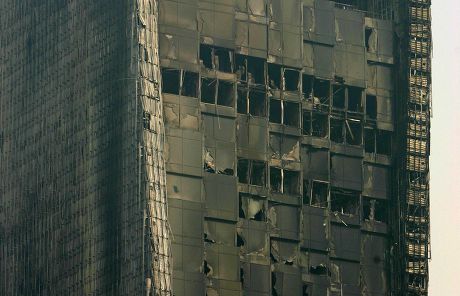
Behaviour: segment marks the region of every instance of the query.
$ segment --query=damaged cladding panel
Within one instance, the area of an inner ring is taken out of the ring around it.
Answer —
[[[127,0],[115,5],[108,0],[68,2],[45,0],[38,3],[5,0],[0,3],[1,46],[0,141],[0,262],[0,289],[7,295],[65,294],[132,295],[355,295],[427,295],[427,261],[429,257],[429,199],[430,41],[429,0],[218,0]],[[407,41],[394,31],[408,16],[411,24],[404,23]],[[405,153],[394,150],[405,146]]]

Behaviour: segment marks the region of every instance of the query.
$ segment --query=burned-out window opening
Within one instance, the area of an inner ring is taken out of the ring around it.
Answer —
[[[200,59],[203,66],[208,69],[214,69],[213,62],[213,51],[212,46],[204,44],[200,44]]]
[[[425,275],[415,274],[408,274],[408,280],[409,286],[415,289],[426,289],[427,285],[426,284],[426,280],[427,280]]]
[[[183,77],[183,84],[181,92],[181,95],[192,97],[198,97],[199,83],[199,74],[194,72],[185,71]]]
[[[309,270],[311,274],[318,275],[327,276],[329,273],[327,266],[324,264],[320,264],[318,265],[310,266]]]
[[[202,78],[201,85],[201,102],[213,104],[215,104],[216,100],[216,95],[217,81],[216,79],[208,78]]]
[[[361,88],[355,87],[348,87],[348,111],[353,112],[362,112],[362,95],[363,91]]]
[[[284,83],[284,90],[289,91],[295,92],[299,90],[300,75],[300,71],[298,70],[285,68],[284,71],[284,77],[283,75]]]
[[[216,165],[215,158],[212,154],[208,149],[206,149],[204,157],[204,171],[211,173],[216,173]]]
[[[330,137],[331,141],[338,143],[343,143],[344,141],[344,133],[343,128],[344,124],[344,120],[342,119],[332,118],[331,116],[330,121]]]
[[[316,137],[320,137],[325,138],[328,134],[328,115],[315,112],[313,112],[312,115],[312,136]]]
[[[247,184],[249,181],[249,162],[251,162],[247,159],[243,159],[239,158],[238,161],[237,168],[238,182],[241,183]]]
[[[229,49],[219,47],[215,47],[208,45],[204,44],[200,44],[200,59],[203,66],[208,69],[213,70],[218,70],[218,71],[231,73],[233,70],[232,63],[233,65],[233,51]]]
[[[285,194],[296,195],[300,193],[300,172],[296,171],[287,170],[283,170],[283,176],[282,174],[283,180],[283,193]]]
[[[349,119],[345,121],[346,127],[346,142],[351,145],[361,145],[362,143],[362,129],[361,120]]]
[[[180,69],[163,68],[161,69],[162,79],[162,92],[172,94],[179,95],[180,93],[181,71]]]
[[[217,104],[220,105],[224,106],[233,107],[234,105],[234,86],[233,82],[229,81],[222,80],[218,80],[218,89]]]
[[[330,199],[331,207],[331,211],[347,215],[353,216],[358,214],[359,202],[359,198],[360,194],[356,191],[335,188],[331,190],[331,201]]]
[[[239,198],[240,208],[239,213],[239,217],[243,219],[247,219],[257,221],[266,221],[266,212],[264,199],[257,196],[249,195],[240,193]]]
[[[272,291],[271,294],[273,296],[278,296],[278,293],[276,287],[276,281],[277,281],[276,277],[276,273],[272,271],[271,276]]]
[[[266,170],[266,163],[262,161],[251,160],[240,158],[238,161],[238,166],[237,170],[238,178],[239,183],[242,183],[259,186],[265,186],[266,180],[265,182]]]
[[[307,110],[303,110],[302,115],[302,131],[303,135],[312,135],[311,129],[312,123],[312,116],[311,111]]]
[[[376,153],[379,154],[387,155],[391,155],[391,137],[392,133],[390,131],[380,130],[376,130]]]
[[[273,99],[274,98],[270,99],[270,104],[269,121],[275,123],[281,124],[282,122],[282,109],[281,104],[282,104],[281,100]]]
[[[237,54],[235,57],[235,72],[238,80],[241,81],[247,81],[247,63],[246,56],[241,55]]]
[[[206,260],[204,260],[203,263],[203,273],[207,276],[212,276],[213,272],[213,271],[212,267],[208,264]]]
[[[366,114],[368,119],[375,120],[377,119],[377,100],[376,96],[367,94],[366,97]]]
[[[232,70],[233,55],[233,51],[230,50],[225,48],[214,48],[214,59],[215,69],[216,69],[223,72],[231,73],[233,69]]]
[[[364,131],[364,144],[365,152],[368,153],[375,153],[376,151],[375,134],[375,130],[370,128],[365,128]]]
[[[259,116],[261,117],[266,116],[266,94],[265,90],[259,90],[255,88],[251,88],[249,91],[249,114],[253,115],[254,116]]]
[[[284,106],[283,115],[283,124],[294,127],[299,127],[299,104],[293,102],[285,101],[283,102],[282,102]]]
[[[344,109],[345,107],[345,87],[342,85],[334,85],[333,88],[333,107],[337,109]]]
[[[386,201],[382,200],[363,197],[363,221],[374,221],[378,222],[387,223],[388,219],[387,205]]]
[[[312,185],[311,196],[310,205],[316,207],[326,208],[327,207],[328,187],[328,183],[321,182],[317,181],[312,181]]]
[[[241,247],[245,245],[245,242],[243,237],[239,234],[237,234],[237,247]]]
[[[313,88],[313,92],[314,100],[313,102],[315,107],[318,108],[322,105],[329,105],[330,89],[330,82],[327,80],[315,79],[314,81]]]
[[[302,77],[302,92],[305,99],[310,100],[312,97],[313,86],[313,82],[314,78],[313,77],[309,75],[303,74]]]
[[[283,193],[282,192],[282,183],[283,185],[282,178],[282,170],[279,168],[274,167],[270,167],[270,187],[273,192]]]
[[[248,90],[245,88],[238,86],[237,91],[237,112],[241,114],[247,114],[248,112]]]
[[[151,130],[151,114],[147,112],[144,111],[143,114],[143,125],[144,129],[149,130]]]
[[[247,59],[247,67],[248,79],[248,83],[253,84],[265,85],[265,61],[264,59],[248,56]]]
[[[365,46],[367,51],[369,52],[370,50],[370,40],[372,36],[374,33],[374,29],[369,27],[366,27],[365,30]]]
[[[268,80],[269,88],[272,89],[281,89],[281,74],[282,68],[280,65],[268,63]]]

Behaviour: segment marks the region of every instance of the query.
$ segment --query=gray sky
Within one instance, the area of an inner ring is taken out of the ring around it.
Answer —
[[[430,161],[431,179],[431,230],[432,260],[430,266],[430,278],[429,291],[430,296],[453,296],[460,295],[460,273],[458,269],[460,263],[460,126],[460,2],[456,0],[434,0],[432,6],[433,44],[434,48],[433,65],[433,114],[431,134],[431,157]]]

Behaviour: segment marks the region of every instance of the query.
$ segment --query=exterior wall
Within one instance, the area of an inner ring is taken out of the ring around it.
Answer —
[[[294,295],[385,295],[390,294],[389,257],[389,209],[392,202],[392,188],[394,112],[394,87],[393,26],[391,21],[369,18],[362,13],[327,1],[160,1],[160,56],[162,69],[167,155],[166,160],[169,214],[173,237],[172,245],[174,290],[177,295],[232,295]]]
[[[145,289],[143,270],[143,213],[138,180],[138,152],[135,128],[136,120],[136,87],[137,65],[131,58],[136,38],[133,34],[133,20],[134,2],[130,1],[1,1],[0,117],[0,290],[2,295],[140,295]]]

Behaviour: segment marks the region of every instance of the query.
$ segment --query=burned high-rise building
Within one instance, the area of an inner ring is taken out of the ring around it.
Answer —
[[[429,249],[429,166],[431,55],[430,0],[132,0],[116,1],[62,0],[24,1],[2,0],[0,8],[0,295],[258,295],[340,296],[345,295],[427,295]]]

